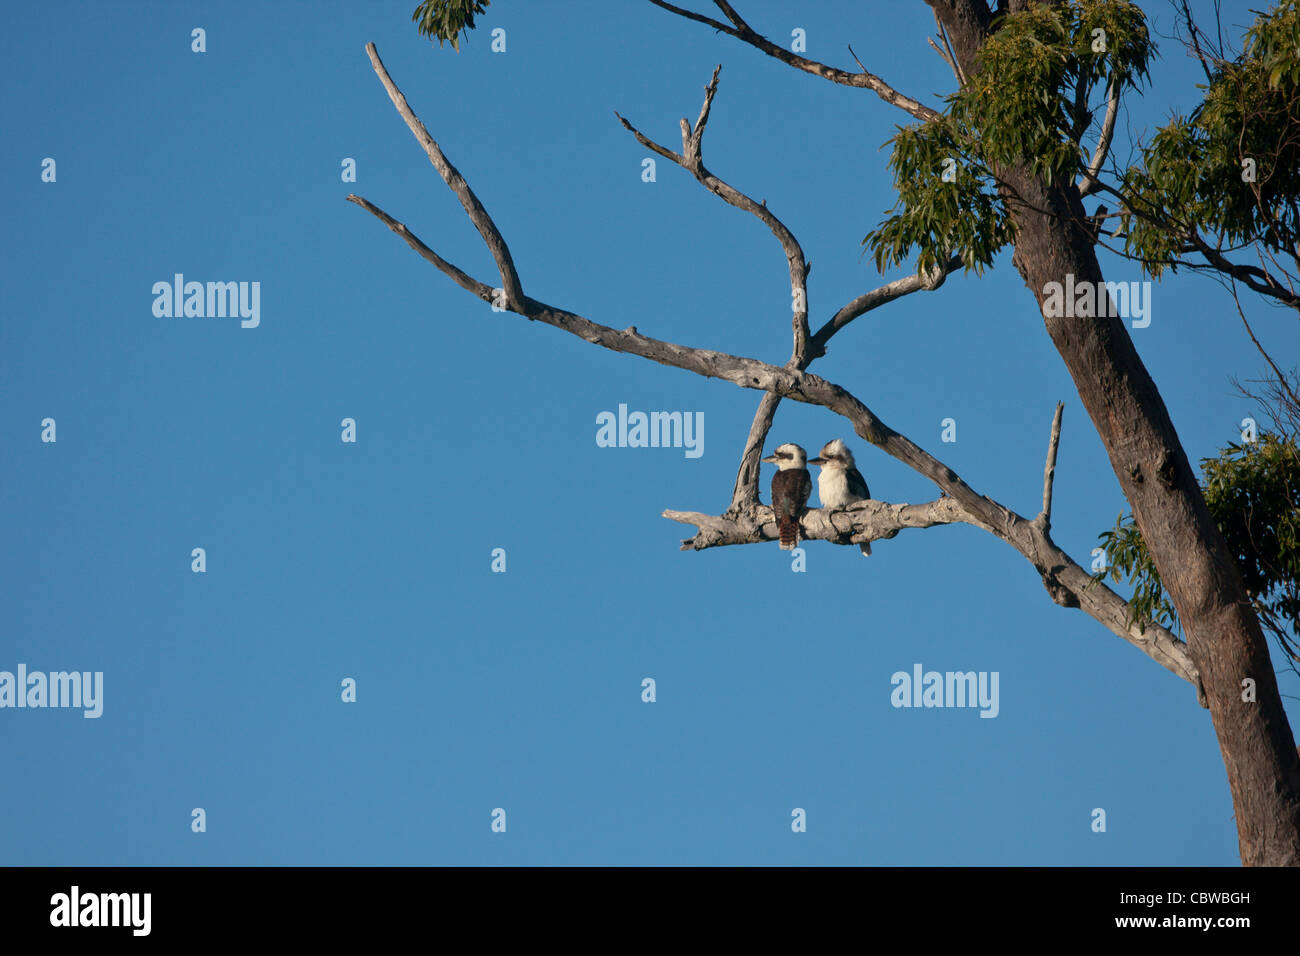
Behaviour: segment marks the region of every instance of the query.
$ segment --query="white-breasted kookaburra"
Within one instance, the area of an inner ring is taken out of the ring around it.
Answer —
[[[806,508],[811,491],[811,479],[806,467],[806,451],[797,444],[787,443],[777,447],[773,455],[760,460],[764,462],[776,464],[779,470],[773,478],[771,486],[772,507],[777,521],[781,550],[792,550],[799,539],[799,520]]]
[[[822,448],[819,456],[808,463],[820,466],[818,481],[819,496],[823,509],[841,509],[851,504],[871,497],[866,481],[856,467],[853,456],[841,439],[834,439]],[[859,548],[865,557],[871,554],[870,543],[862,543]]]

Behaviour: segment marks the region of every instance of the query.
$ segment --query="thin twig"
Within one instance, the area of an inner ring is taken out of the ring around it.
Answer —
[[[938,120],[941,116],[936,111],[899,92],[878,76],[863,69],[861,73],[851,73],[793,53],[775,44],[752,29],[729,4],[718,0],[714,1],[732,21],[730,25],[661,0],[648,0],[654,5],[684,18],[710,26],[717,30],[740,40],[770,56],[795,68],[845,86],[870,89],[883,100],[924,121]]]

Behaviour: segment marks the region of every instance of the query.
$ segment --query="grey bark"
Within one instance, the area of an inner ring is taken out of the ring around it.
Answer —
[[[1163,400],[1118,316],[1044,318],[1046,329],[1075,382],[1079,395],[1107,450],[1114,471],[1187,635],[1190,653],[1201,677],[1233,797],[1242,862],[1248,865],[1300,865],[1300,758],[1279,693],[1265,639],[1233,560],[1211,516]],[[1048,282],[1100,282],[1102,275],[1076,186],[1048,185],[1026,164],[996,171],[1015,199],[1012,208],[1019,230],[1013,261],[1042,310]],[[990,12],[984,0],[927,0],[944,23],[964,72],[973,77],[979,67],[977,54],[990,29]],[[1255,681],[1256,699],[1243,701],[1242,681]]]

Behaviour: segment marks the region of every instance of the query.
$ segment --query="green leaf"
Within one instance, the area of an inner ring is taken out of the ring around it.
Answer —
[[[420,34],[438,40],[440,47],[444,41],[451,43],[452,49],[458,52],[460,35],[474,28],[476,15],[484,13],[491,0],[423,0],[411,16]]]

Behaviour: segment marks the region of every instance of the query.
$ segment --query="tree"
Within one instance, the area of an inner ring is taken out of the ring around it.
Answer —
[[[347,198],[373,214],[458,285],[494,306],[561,329],[597,345],[764,392],[752,425],[728,508],[719,516],[667,510],[665,516],[698,528],[684,550],[775,540],[775,521],[758,496],[758,459],[782,398],[823,406],[851,421],[857,434],[937,484],[941,497],[921,505],[866,501],[838,513],[812,509],[802,521],[803,536],[851,545],[891,536],[906,528],[965,521],[1006,541],[1034,566],[1055,603],[1080,609],[1196,687],[1213,718],[1234,802],[1243,863],[1300,865],[1300,764],[1259,623],[1232,555],[1212,517],[1161,397],[1104,291],[1089,309],[1058,309],[1063,286],[1106,289],[1095,251],[1100,222],[1083,214],[1082,199],[1100,187],[1120,97],[1142,79],[1151,49],[1142,12],[1125,0],[1074,0],[1068,4],[1012,0],[993,11],[984,0],[928,0],[937,17],[941,50],[960,84],[942,114],[903,94],[861,65],[853,73],[784,50],[753,29],[726,0],[713,0],[724,20],[650,0],[674,15],[709,26],[788,65],[844,86],[870,90],[920,121],[894,139],[899,207],[865,240],[882,266],[903,261],[917,249],[917,274],[887,283],[848,302],[814,332],[807,308],[808,263],[796,238],[775,214],[707,169],[702,141],[720,79],[716,69],[694,125],[683,118],[680,153],[652,140],[620,116],[623,126],[645,147],[680,166],[721,199],[754,215],[776,237],[786,258],[791,288],[793,349],[783,367],[728,353],[698,349],[603,325],[527,296],[507,245],[482,203],[412,111],[371,44],[366,51],[393,103],[483,238],[499,272],[499,288],[481,282],[439,256],[401,223],[359,195]],[[1104,445],[1147,548],[1188,638],[1186,644],[1161,625],[1133,621],[1127,601],[1093,579],[1050,539],[1052,491],[1062,409],[1058,404],[1048,443],[1041,512],[1030,520],[973,489],[949,467],[888,426],[848,390],[807,372],[830,338],[867,312],[914,292],[935,289],[955,268],[983,269],[1006,243],[1014,245],[1013,263],[1034,296],[1048,332]],[[1091,95],[1104,85],[1106,110],[1090,158],[1081,144],[1095,124]],[[1255,698],[1243,701],[1242,681],[1254,680]]]
[[[1268,300],[1300,311],[1300,72],[1300,8],[1291,0],[1258,17],[1246,33],[1243,52],[1233,56],[1198,26],[1184,0],[1180,17],[1189,48],[1201,65],[1207,81],[1202,102],[1186,117],[1176,116],[1142,148],[1141,161],[1116,175],[1117,185],[1099,187],[1120,201],[1116,234],[1125,240],[1122,248],[1112,250],[1139,261],[1152,276],[1182,268],[1214,273],[1243,285]],[[1235,258],[1248,249],[1255,264]]]
[[[1242,573],[1253,606],[1267,632],[1272,634],[1293,672],[1300,663],[1300,445],[1297,441],[1300,410],[1294,389],[1283,378],[1270,385],[1264,397],[1245,392],[1256,398],[1272,421],[1272,429],[1255,432],[1253,419],[1239,444],[1229,444],[1217,457],[1202,460],[1202,490],[1209,508]],[[1114,528],[1101,535],[1108,568],[1096,575],[1098,580],[1126,575],[1135,589],[1129,603],[1134,621],[1157,621],[1177,633],[1177,612],[1165,594],[1160,575],[1131,516],[1120,516]]]
[[[1186,117],[1176,115],[1141,148],[1141,162],[1115,173],[1118,186],[1098,186],[1121,201],[1114,236],[1123,237],[1123,246],[1108,249],[1136,261],[1154,278],[1181,268],[1214,274],[1227,286],[1248,335],[1272,370],[1262,395],[1238,386],[1244,396],[1255,399],[1271,422],[1272,430],[1243,432],[1243,441],[1202,462],[1202,488],[1208,507],[1235,558],[1262,626],[1274,637],[1293,672],[1300,659],[1300,501],[1300,402],[1293,377],[1286,376],[1256,337],[1238,298],[1239,283],[1269,302],[1300,310],[1297,287],[1300,245],[1300,9],[1290,0],[1259,16],[1245,33],[1243,49],[1235,55],[1224,49],[1221,23],[1214,23],[1214,36],[1197,24],[1186,1],[1181,0],[1178,15],[1187,48],[1201,66],[1207,81],[1202,102]],[[1166,596],[1159,574],[1132,516],[1120,516],[1114,528],[1101,536],[1110,567],[1097,578],[1127,576],[1135,588],[1129,604],[1136,620],[1158,620],[1177,631],[1178,612]],[[1233,261],[1234,252],[1248,249],[1257,264]]]

